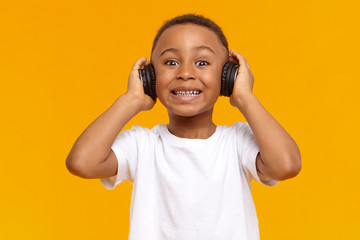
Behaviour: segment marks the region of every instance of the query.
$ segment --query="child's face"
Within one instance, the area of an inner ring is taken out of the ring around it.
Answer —
[[[156,90],[157,96],[162,103],[167,109],[170,117],[174,115],[185,116],[187,117],[206,114],[212,114],[213,107],[220,94],[221,71],[224,64],[230,59],[227,51],[214,32],[205,27],[193,24],[179,24],[169,28],[162,33],[152,54],[151,61],[154,67],[156,75]]]

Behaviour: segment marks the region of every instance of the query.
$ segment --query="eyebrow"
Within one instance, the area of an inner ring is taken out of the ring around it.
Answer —
[[[214,55],[216,55],[214,51],[214,50],[207,46],[202,45],[200,46],[194,47],[193,49],[197,51],[203,50],[207,50],[211,51]],[[167,52],[177,52],[180,50],[176,48],[168,48],[161,52],[160,56],[161,56]]]

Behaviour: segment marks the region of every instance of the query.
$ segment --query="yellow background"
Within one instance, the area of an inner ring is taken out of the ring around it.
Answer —
[[[0,181],[0,239],[127,239],[129,228],[129,218],[132,184],[126,181],[110,192],[97,180],[87,180],[71,175],[65,167],[65,160],[74,142],[90,123],[107,109],[126,88],[128,75],[135,60],[143,56],[149,57],[153,38],[165,20],[186,13],[196,13],[212,19],[222,27],[231,48],[243,54],[248,61],[255,78],[254,92],[266,109],[275,117],[297,142],[301,150],[303,167],[301,173],[295,178],[280,183],[270,188],[253,181],[253,195],[258,215],[261,239],[360,239],[359,142],[359,76],[359,5],[354,1],[213,1],[68,1],[12,1],[0,1],[0,102],[1,106]],[[214,117],[216,124],[230,124],[245,120],[239,111],[230,105],[227,98],[221,97],[217,103]],[[127,124],[126,129],[136,124],[148,127],[167,122],[167,113],[158,103],[153,110],[139,114]]]

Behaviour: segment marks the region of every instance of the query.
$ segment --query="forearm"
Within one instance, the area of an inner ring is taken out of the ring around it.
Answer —
[[[140,112],[139,105],[128,96],[125,94],[117,98],[117,99],[109,108],[87,127],[83,133],[78,138],[74,144],[67,158],[67,165],[78,165],[80,164],[84,166],[95,166],[105,160],[109,153],[112,145],[115,139],[126,123],[138,113]]]
[[[242,97],[241,101],[238,101],[237,107],[245,117],[253,132],[260,149],[260,154],[264,173],[274,179],[284,179],[295,176],[299,172],[301,167],[300,152],[297,145],[290,135],[286,131],[267,111],[262,105],[255,95],[249,93]]]

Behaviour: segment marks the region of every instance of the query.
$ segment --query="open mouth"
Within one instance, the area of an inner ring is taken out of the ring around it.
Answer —
[[[177,90],[175,91],[171,91],[171,93],[177,96],[195,96],[200,94],[202,92],[200,91],[195,90],[193,91],[183,91]]]

